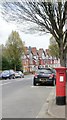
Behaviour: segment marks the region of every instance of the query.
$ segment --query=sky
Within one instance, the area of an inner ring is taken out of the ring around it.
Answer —
[[[11,34],[12,30],[14,31],[14,30],[18,31],[19,34],[21,39],[22,39],[23,42],[25,42],[25,46],[29,47],[29,46],[34,47],[38,48],[36,49],[43,48],[44,50],[47,49],[48,49],[50,39],[51,35],[46,34],[48,35],[44,34],[46,35],[41,35],[41,36],[38,34],[32,34],[28,33],[30,34],[26,34],[23,32],[21,32],[21,29],[17,30],[17,24],[9,23],[7,23],[0,15],[0,44],[4,44],[5,46],[6,41],[7,41],[10,34]]]

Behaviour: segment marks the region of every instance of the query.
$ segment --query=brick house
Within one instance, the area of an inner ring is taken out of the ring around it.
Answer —
[[[36,47],[32,47],[31,50],[33,58],[33,71],[37,69],[38,67],[38,55]]]
[[[23,71],[26,72],[30,72],[34,71],[37,65],[37,59],[36,61],[37,56],[36,58],[37,53],[37,49],[34,47],[35,48],[28,47],[30,48],[26,47],[25,48],[25,53],[22,60],[23,66]]]
[[[39,67],[37,66],[45,67],[47,65],[52,67],[56,67],[60,65],[60,60],[55,58],[55,57],[50,56],[49,49],[46,49],[44,52],[43,48],[40,48],[38,51],[36,47],[28,47],[30,48],[26,47],[25,48],[25,54],[24,54],[22,59],[23,69],[24,72],[30,72],[34,71]]]
[[[46,58],[46,63],[48,66],[55,67],[60,66],[60,60],[53,56],[50,56],[49,49],[47,49],[45,50]]]
[[[39,66],[44,67],[45,67],[45,51],[41,48],[38,50],[38,54]]]
[[[23,69],[24,72],[29,72],[29,65],[30,61],[29,56],[29,51],[28,47],[25,47],[25,52],[22,59]]]

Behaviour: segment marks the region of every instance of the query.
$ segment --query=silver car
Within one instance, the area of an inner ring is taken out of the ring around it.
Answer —
[[[20,71],[15,71],[15,78],[24,78],[24,74]]]

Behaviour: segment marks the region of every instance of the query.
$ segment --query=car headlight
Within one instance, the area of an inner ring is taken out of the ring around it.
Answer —
[[[8,77],[10,75],[5,75]]]
[[[52,79],[53,78],[53,74],[52,73],[49,77],[49,79]]]
[[[35,76],[33,77],[37,78],[38,76],[39,75],[35,73]]]

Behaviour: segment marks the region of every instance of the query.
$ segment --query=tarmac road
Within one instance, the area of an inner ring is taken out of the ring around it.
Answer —
[[[7,79],[9,80],[3,80],[3,82],[0,81],[0,88],[2,85],[2,118],[39,118],[39,115],[42,114],[41,111],[43,108],[44,105],[45,107],[44,111],[45,113],[45,118],[50,118],[49,114],[48,116],[47,113],[47,106],[48,102],[47,100],[49,96],[49,95],[54,87],[50,86],[33,86],[33,76],[31,75],[27,75],[29,76],[25,76],[24,78],[13,79],[11,80]]]

